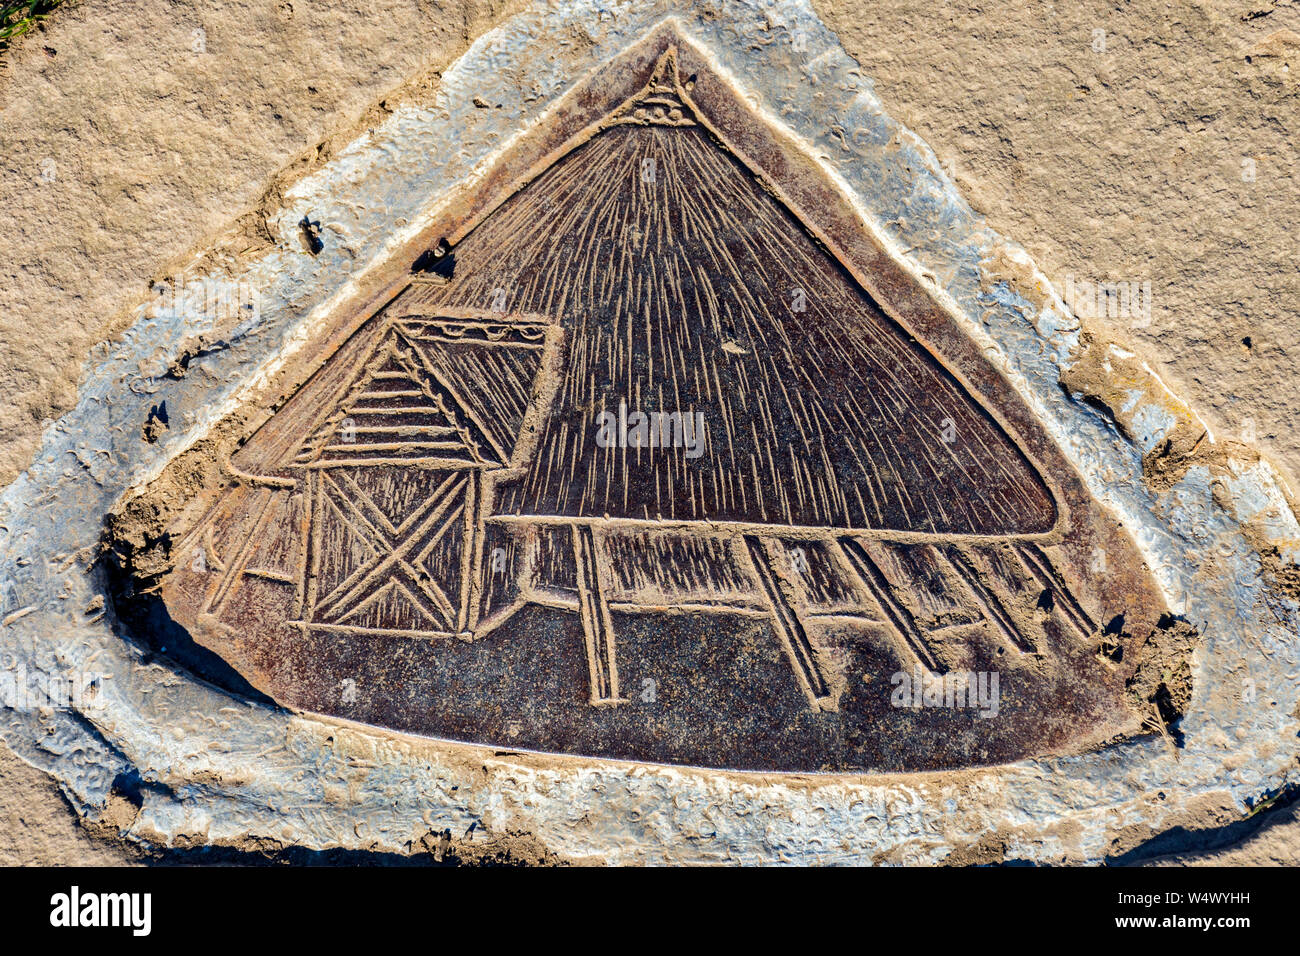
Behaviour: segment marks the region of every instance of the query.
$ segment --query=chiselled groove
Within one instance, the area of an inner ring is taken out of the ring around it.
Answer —
[[[1032,640],[1022,633],[1001,601],[982,581],[968,554],[959,546],[947,546],[941,553],[957,573],[991,620],[1016,649],[1025,653],[1037,653],[1038,649]]]
[[[304,600],[300,602],[298,620],[310,620],[315,617],[315,611],[319,595],[319,581],[322,563],[322,518],[324,511],[324,495],[322,491],[323,474],[319,473],[307,473],[307,486],[310,499],[309,510],[311,517],[305,530],[305,539],[308,547],[307,568],[304,584]]]
[[[620,703],[615,637],[610,611],[598,565],[599,558],[594,537],[589,526],[574,526],[572,530],[574,557],[577,567],[577,588],[580,605],[580,618],[584,633],[590,681],[590,703],[599,706]]]
[[[220,614],[233,589],[238,587],[241,573],[253,549],[259,541],[259,536],[269,514],[269,508],[275,497],[275,492],[261,488],[251,528],[246,537],[240,544],[237,553],[231,558],[220,584],[209,605],[215,613]]]
[[[829,685],[818,666],[814,648],[797,613],[790,604],[772,567],[773,557],[767,542],[751,535],[744,538],[750,560],[768,601],[773,625],[804,691],[815,708],[830,709],[834,707]]]
[[[1087,639],[1098,631],[1097,625],[1078,603],[1045,554],[1036,545],[1017,543],[1016,550],[1024,564],[1039,582],[1052,593],[1056,606],[1060,607],[1067,618],[1074,626],[1080,637]]]
[[[453,639],[462,636],[454,632],[422,629],[379,628],[366,628],[365,635],[372,637],[390,637],[427,639],[434,638]],[[288,624],[300,631],[313,631],[344,636],[356,636],[360,630],[353,626],[312,622],[295,621]]]
[[[245,568],[243,572],[245,576],[257,577],[278,583],[291,585],[295,585],[298,580],[296,576],[261,569]]]
[[[845,536],[839,539],[839,544],[847,560],[864,587],[879,604],[899,637],[925,667],[933,673],[943,673],[945,669],[929,650],[911,612],[894,595],[891,584],[863,546],[852,537]]]
[[[472,640],[473,610],[477,596],[474,584],[476,577],[475,570],[481,560],[482,536],[482,504],[481,473],[469,472],[465,502],[463,507],[464,535],[460,568],[460,597],[457,621],[458,633]]]

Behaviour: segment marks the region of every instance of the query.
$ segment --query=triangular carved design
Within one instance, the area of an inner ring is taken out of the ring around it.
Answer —
[[[649,81],[641,92],[612,114],[607,122],[611,124],[625,124],[688,127],[697,125],[688,97],[690,81],[684,86],[678,74],[677,48],[671,48],[661,56]]]
[[[219,574],[179,564],[161,588],[171,616],[278,701],[401,730],[573,754],[776,771],[918,770],[1015,759],[1136,732],[1123,652],[1155,628],[1163,603],[1132,542],[1086,488],[1019,395],[927,288],[880,244],[814,157],[764,120],[676,30],[664,29],[591,77],[485,175],[478,192],[447,208],[381,297],[334,320],[284,377],[282,396],[231,457],[231,483],[206,491],[194,526],[174,529],[176,541],[221,555]],[[366,683],[368,695],[344,706],[333,691],[343,679]],[[941,701],[961,688],[970,707],[929,706],[934,687]],[[437,282],[420,264],[436,249]]]

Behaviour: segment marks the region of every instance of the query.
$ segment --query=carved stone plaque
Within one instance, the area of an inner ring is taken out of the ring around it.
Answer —
[[[237,442],[220,485],[204,489],[170,531],[172,570],[135,600],[160,600],[171,620],[279,704],[403,731],[512,749],[744,770],[807,772],[905,771],[979,765],[1089,747],[1152,727],[1140,653],[1164,606],[1125,532],[1086,490],[1019,396],[958,323],[878,241],[811,156],[753,112],[686,42],[664,31],[586,81],[448,210],[371,306],[334,317]]]

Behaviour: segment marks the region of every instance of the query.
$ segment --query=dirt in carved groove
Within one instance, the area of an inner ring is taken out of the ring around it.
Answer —
[[[285,705],[432,736],[549,752],[766,771],[898,771],[972,766],[1097,745],[1144,727],[1130,691],[1137,648],[1157,626],[1164,605],[1125,533],[1093,500],[1019,399],[942,310],[874,242],[817,167],[753,116],[689,45],[662,33],[574,93],[574,109],[503,159],[477,194],[429,232],[430,250],[373,310],[337,317],[310,364],[286,372],[285,400],[251,429],[235,430],[241,445],[166,530],[170,571],[141,586],[194,641],[228,661],[251,685]],[[1127,625],[1117,638],[1101,627],[1121,614]]]

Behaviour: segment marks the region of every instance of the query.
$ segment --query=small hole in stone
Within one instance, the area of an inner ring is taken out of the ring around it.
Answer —
[[[316,256],[323,250],[323,241],[320,237],[320,222],[311,220],[305,215],[299,224],[302,240],[305,248],[311,255]]]
[[[450,250],[450,246],[445,238],[441,238],[435,245],[424,252],[416,259],[412,266],[412,271],[416,273],[423,273],[449,280],[453,277],[455,268],[455,256]]]

